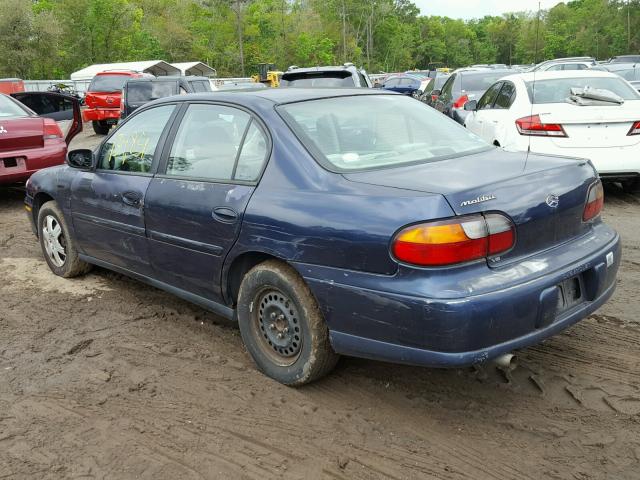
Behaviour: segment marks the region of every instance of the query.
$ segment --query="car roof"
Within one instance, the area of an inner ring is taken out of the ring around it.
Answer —
[[[258,102],[272,103],[276,105],[328,98],[373,95],[400,95],[393,92],[377,89],[349,88],[266,88],[268,89],[237,91],[219,91],[196,93],[163,98],[152,102],[153,104],[166,103],[177,100],[186,101],[217,101],[241,104],[248,104]]]
[[[161,76],[157,77],[135,78],[127,81],[133,83],[140,82],[146,82],[169,81],[209,81],[209,78],[200,76]]]
[[[283,73],[284,75],[299,73],[327,72],[334,71],[347,71],[357,69],[354,65],[342,65],[338,66],[322,66],[298,68],[294,68]]]
[[[493,75],[503,73],[508,74],[513,71],[509,69],[474,69],[472,70],[462,70],[457,72],[453,72],[457,75],[472,76],[480,76]]]
[[[638,62],[628,62],[626,63],[621,62],[617,63],[605,64],[601,66],[609,71],[615,71],[631,69],[640,68],[640,63]]]
[[[541,71],[518,73],[510,75],[508,77],[521,79],[527,82],[542,80],[574,78],[592,78],[596,77],[611,78],[621,78],[616,75],[608,71],[592,70],[573,70],[569,71]]]

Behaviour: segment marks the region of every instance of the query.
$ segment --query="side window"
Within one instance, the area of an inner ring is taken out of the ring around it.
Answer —
[[[115,132],[103,145],[98,156],[98,169],[113,171],[122,171],[140,173],[150,172],[157,144],[164,129],[175,108],[175,105],[166,105],[146,110],[133,117],[119,128]]]
[[[496,109],[509,109],[515,99],[515,87],[512,83],[507,81],[503,85],[495,100],[494,107]]]
[[[452,75],[445,83],[442,88],[441,95],[439,96],[444,97],[451,97],[452,95],[453,86],[457,76],[456,75]]]
[[[556,64],[558,65],[554,65],[548,68],[547,71],[558,71],[563,70],[563,65],[561,64]]]
[[[392,78],[394,79],[390,79],[384,84],[385,88],[392,88],[397,86],[399,81],[397,78]]]
[[[252,120],[242,145],[233,177],[236,180],[253,181],[257,180],[261,172],[267,156],[268,149],[268,144],[266,135],[258,125],[256,121]]]
[[[497,96],[503,83],[499,82],[490,87],[484,94],[479,101],[478,104],[477,110],[492,109]]]
[[[266,138],[260,129],[254,125],[249,114],[236,108],[217,105],[195,104],[189,106],[179,128],[171,150],[167,167],[167,175],[216,180],[255,180],[262,168],[262,163],[266,154]]]

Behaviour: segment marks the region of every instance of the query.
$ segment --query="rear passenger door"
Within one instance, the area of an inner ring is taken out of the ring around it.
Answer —
[[[175,124],[165,147],[159,172],[152,181],[147,191],[145,217],[150,257],[156,278],[172,286],[221,303],[221,270],[226,255],[237,239],[245,209],[265,165],[270,149],[270,141],[265,129],[258,119],[249,112],[234,106],[209,103],[192,103],[186,105],[181,113],[182,118]]]
[[[504,142],[506,123],[511,121],[509,110],[515,99],[515,85],[509,81],[504,81],[501,85],[500,89],[490,107],[483,111],[483,116],[482,137],[490,143],[496,143],[504,147]]]

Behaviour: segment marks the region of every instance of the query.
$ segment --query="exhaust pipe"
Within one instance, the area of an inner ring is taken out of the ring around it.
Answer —
[[[506,371],[513,371],[517,366],[517,358],[514,354],[510,353],[506,353],[499,356],[493,359],[493,363],[499,368]]]

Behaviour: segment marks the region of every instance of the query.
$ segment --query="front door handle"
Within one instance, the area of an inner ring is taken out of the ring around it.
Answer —
[[[228,207],[218,207],[213,210],[212,214],[213,218],[224,223],[235,223],[238,219],[238,213],[234,210]]]
[[[136,207],[140,206],[142,198],[142,195],[138,192],[134,192],[130,191],[122,194],[122,201],[127,205]]]

